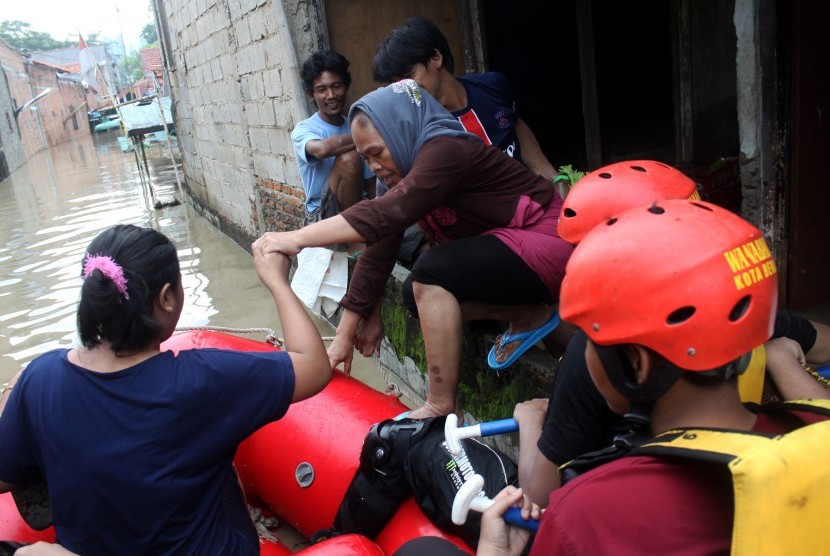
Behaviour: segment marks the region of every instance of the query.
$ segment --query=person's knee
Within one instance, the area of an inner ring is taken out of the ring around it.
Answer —
[[[431,293],[439,289],[445,292],[444,287],[436,285],[445,283],[441,278],[446,269],[448,259],[444,257],[440,248],[429,248],[419,256],[404,284],[404,297],[405,303],[411,303],[413,314],[417,314],[415,306]]]
[[[418,316],[418,312],[413,289],[413,281],[411,276],[408,276],[402,286],[402,304],[416,319]]]
[[[355,150],[350,150],[335,157],[335,159],[330,176],[334,176],[341,180],[361,182],[362,166],[361,159]]]
[[[420,282],[414,281],[412,283],[412,293],[414,301],[416,305],[423,302],[424,298],[425,291],[428,291],[428,287]]]
[[[434,299],[436,294],[442,293],[446,291],[441,286],[423,283],[413,279],[412,286],[412,294],[416,305],[424,302],[428,302]]]
[[[341,206],[341,210],[349,207],[361,200],[363,187],[362,176],[362,167],[360,159],[356,152],[352,150],[337,156],[327,181],[329,189],[336,195]]]

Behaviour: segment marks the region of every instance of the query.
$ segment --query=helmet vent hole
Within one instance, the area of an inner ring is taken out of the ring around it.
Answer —
[[[636,166],[631,166],[631,170],[632,168],[633,170],[645,173],[647,172],[647,170],[641,166],[638,166],[634,165]]]
[[[565,208],[563,211],[563,215],[567,218],[572,218],[576,216],[576,211],[575,211],[571,208]]]
[[[734,323],[744,316],[749,308],[751,300],[751,297],[748,295],[740,299],[731,310],[729,316],[729,320]]]
[[[692,317],[696,311],[695,307],[690,306],[686,306],[676,310],[671,313],[667,318],[667,324],[672,325],[676,325],[684,323]]]
[[[650,213],[655,214],[661,214],[665,213],[665,209],[664,209],[656,204],[651,206],[648,210]]]
[[[606,225],[610,226],[616,223],[619,220],[615,217],[613,217],[607,220]]]
[[[604,179],[608,179],[612,178],[612,175],[610,173],[604,172],[602,173],[600,173],[599,176],[600,177]]]

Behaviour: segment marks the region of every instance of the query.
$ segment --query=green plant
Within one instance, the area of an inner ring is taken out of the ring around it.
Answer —
[[[571,187],[578,181],[588,173],[586,172],[578,171],[572,167],[569,163],[568,165],[559,166],[558,173],[566,175],[570,179]]]

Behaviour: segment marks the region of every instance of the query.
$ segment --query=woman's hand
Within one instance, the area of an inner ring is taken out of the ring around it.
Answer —
[[[362,236],[344,219],[342,215],[338,214],[296,230],[285,232],[267,232],[254,242],[252,247],[262,249],[264,253],[277,252],[289,255],[296,255],[303,249],[307,247],[321,247],[336,244],[364,243],[366,239]]]
[[[348,376],[350,375],[354,349],[355,338],[364,318],[361,314],[344,307],[336,332],[336,336],[327,350],[332,370],[336,368],[340,363],[344,364],[343,372]]]
[[[482,514],[480,538],[477,552],[477,556],[517,556],[521,554],[529,539],[531,532],[526,529],[508,525],[503,518],[504,513],[511,507],[520,503],[523,497],[521,490],[509,485],[495,497],[491,506]]]
[[[297,237],[296,231],[288,232],[266,232],[252,244],[253,251],[262,250],[263,254],[274,253],[281,253],[287,255],[297,255],[302,249]]]
[[[353,338],[342,333],[338,330],[334,339],[329,346],[327,351],[331,368],[334,369],[341,363],[343,363],[343,372],[348,376],[350,376],[354,350]]]
[[[285,286],[289,284],[288,279],[291,261],[289,256],[278,252],[272,252],[268,253],[255,243],[251,245],[254,258],[255,270],[262,283],[273,293],[275,289],[281,286]]]
[[[361,353],[364,357],[370,357],[379,354],[381,342],[384,336],[384,331],[380,308],[380,303],[368,318],[364,319],[358,328],[354,342],[355,346]]]

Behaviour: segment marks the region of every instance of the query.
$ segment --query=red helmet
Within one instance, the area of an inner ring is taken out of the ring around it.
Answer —
[[[758,229],[726,209],[702,201],[668,200],[628,210],[592,230],[576,248],[568,263],[560,295],[560,316],[585,331],[592,341],[599,345],[636,344],[648,347],[681,369],[691,371],[715,369],[737,359],[768,339],[772,333],[777,300],[777,272],[771,253]]]
[[[696,188],[695,182],[674,168],[659,162],[646,160],[636,160],[616,163],[606,166],[586,175],[575,184],[565,199],[559,221],[558,230],[559,236],[571,243],[577,243],[596,225],[630,208],[638,206],[647,206],[657,201],[668,199],[699,199]]]

